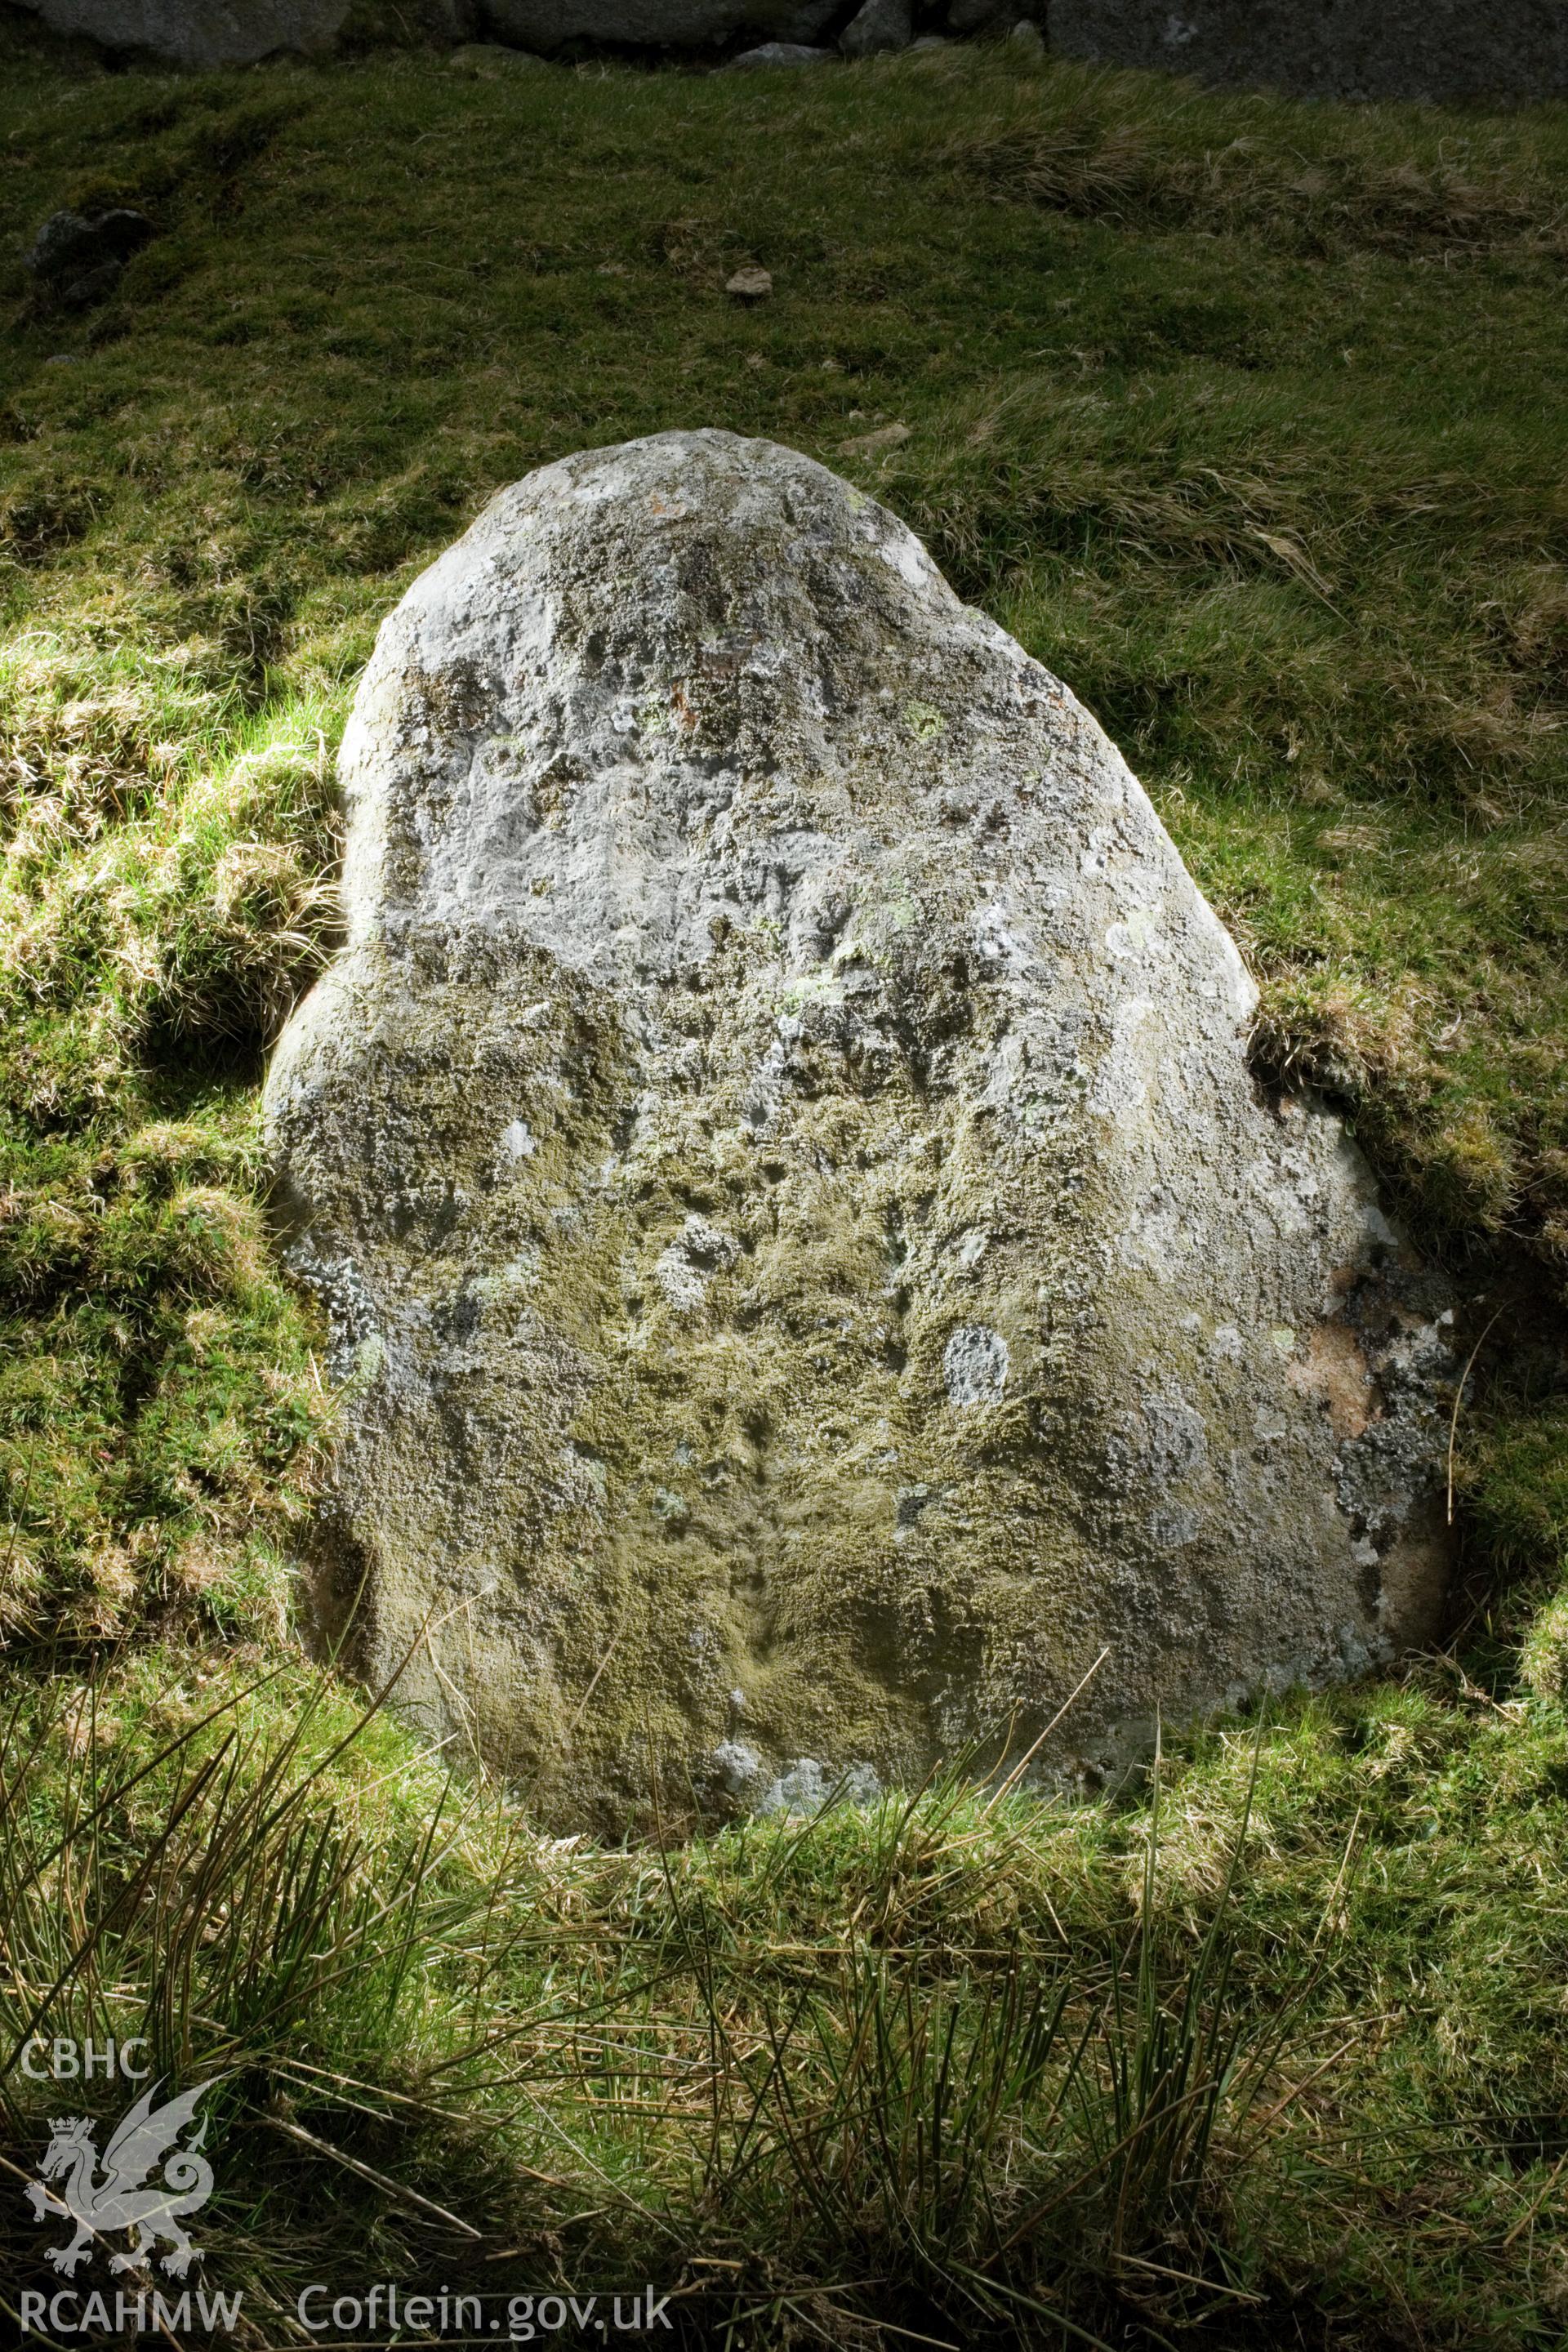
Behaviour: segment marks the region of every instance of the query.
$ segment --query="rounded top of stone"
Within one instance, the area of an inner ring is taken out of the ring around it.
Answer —
[[[1134,991],[1169,948],[1224,1019],[1245,1017],[1252,998],[1244,969],[1119,754],[1063,685],[985,615],[961,602],[913,531],[874,499],[807,456],[772,441],[702,427],[569,455],[497,493],[467,532],[416,582],[383,627],[345,735],[341,769],[351,815],[343,887],[351,943],[506,938],[609,982],[705,965],[727,927],[742,929],[795,975],[906,951],[903,931],[930,939],[938,904],[985,967],[1020,978],[1040,954],[1090,955]],[[1089,901],[1111,866],[1137,869],[1090,940]],[[1007,913],[1005,868],[1033,875],[1027,916]]]
[[[462,930],[518,927],[573,964],[603,955],[606,920],[651,942],[638,881],[629,909],[616,876],[657,874],[668,941],[690,930],[668,895],[708,898],[696,876],[742,837],[826,841],[942,830],[936,795],[988,751],[998,773],[1018,765],[1019,739],[1077,709],[1057,682],[987,618],[962,604],[916,536],[889,510],[807,456],[773,442],[706,428],[664,434],[566,457],[500,491],[464,535],[417,580],[384,625],[343,743],[342,773],[352,817],[345,887],[352,937],[393,940],[409,922]]]
[[[774,592],[787,583],[776,574],[781,562],[833,546],[879,556],[912,593],[938,593],[951,606],[958,604],[918,537],[886,508],[816,460],[784,445],[718,428],[674,430],[584,451],[548,465],[496,493],[470,529],[409,592],[412,599],[472,566],[476,557],[501,558],[508,548],[521,564],[539,561],[544,542],[580,540],[584,556],[605,562],[607,532],[617,551],[639,543],[650,549],[699,538],[710,543],[729,586],[742,589],[760,566]]]

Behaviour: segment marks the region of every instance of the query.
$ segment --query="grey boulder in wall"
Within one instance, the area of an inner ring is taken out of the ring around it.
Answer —
[[[332,49],[349,12],[350,0],[24,0],[56,31],[90,37],[112,48],[142,52],[190,68],[209,68],[250,63],[278,51],[324,52]]]
[[[353,0],[21,0],[56,31],[91,38],[110,49],[147,55],[185,68],[205,69],[249,64],[280,52],[324,57],[336,48],[353,13]],[[474,0],[407,0],[401,8],[389,1],[383,13],[388,33],[420,31],[437,38],[460,39],[473,28]]]
[[[311,1590],[329,1632],[348,1622],[368,1675],[404,1666],[398,1703],[430,1733],[473,1748],[563,1822],[635,1820],[658,1769],[668,1795],[909,1779],[973,1740],[1021,1751],[1103,1658],[1030,1770],[1093,1780],[1146,1748],[1155,1719],[1191,1720],[1260,1690],[1342,1678],[1427,1637],[1440,1601],[1449,1310],[1379,1211],[1365,1166],[1336,1119],[1307,1099],[1261,1099],[1244,1056],[1253,984],[1134,777],[1068,688],[952,590],[902,523],[818,464],[770,443],[693,431],[572,457],[501,492],[384,623],[345,735],[347,944],[281,1039],[265,1097],[288,1262],[329,1309],[342,1433],[312,1542]]]
[[[1553,0],[1376,0],[1376,5],[1346,5],[1346,0],[1049,0],[1050,47],[1058,54],[1124,66],[1172,68],[1216,84],[1258,84],[1295,95],[1369,100],[1423,100],[1442,103],[1529,102],[1568,94],[1568,9]]]
[[[485,19],[503,39],[547,55],[581,44],[696,49],[721,46],[743,35],[794,45],[813,45],[839,12],[839,0],[485,0]]]

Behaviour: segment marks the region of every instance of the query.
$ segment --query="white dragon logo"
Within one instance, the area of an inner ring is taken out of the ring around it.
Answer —
[[[39,2223],[56,2218],[74,2221],[77,2232],[68,2244],[45,2250],[47,2262],[68,2277],[90,2255],[94,2240],[126,2229],[133,2233],[131,2249],[110,2258],[110,2271],[124,2272],[143,2263],[160,2239],[172,2247],[161,2264],[165,2273],[181,2278],[202,2255],[182,2225],[180,2217],[200,2210],[215,2186],[212,2167],[200,2153],[207,2118],[185,2149],[175,2145],[216,2076],[153,2110],[151,2104],[159,2085],[154,2084],[119,2121],[103,2154],[100,2178],[92,2118],[79,2116],[50,2119],[51,2137],[42,2160],[39,2179],[27,2184],[25,2193]],[[162,2162],[163,2182],[150,2184],[145,2177]],[[57,2192],[44,2184],[63,2176],[66,2185]]]

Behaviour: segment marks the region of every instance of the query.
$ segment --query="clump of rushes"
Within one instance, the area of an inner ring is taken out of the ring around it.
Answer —
[[[201,2221],[207,2284],[245,2290],[255,2324],[289,2315],[310,2280],[470,2281],[487,2293],[608,2293],[650,2277],[672,2290],[678,2341],[893,2347],[912,2333],[963,2346],[1377,2343],[1390,2301],[1431,2340],[1528,2347],[1568,2246],[1552,2189],[1562,2158],[1562,2038],[1538,2000],[1555,1931],[1520,1870],[1523,1853],[1562,1851],[1563,1801],[1549,1785],[1560,1743],[1523,1715],[1480,1717],[1416,1690],[1338,1697],[1168,1758],[1157,1801],[1091,1809],[972,1789],[957,1774],[914,1797],[739,1828],[710,1841],[621,1853],[537,1836],[518,1807],[485,1788],[451,1789],[384,1717],[289,1664],[258,1677],[213,1651],[161,1683],[145,1654],[85,1682],[11,1675],[0,1719],[0,2018],[7,2041],[146,2037],[173,2085],[219,2076],[207,2146],[219,2185]],[[30,2178],[59,2088],[7,2075],[3,2163]],[[32,2284],[38,2244],[18,2203],[6,2222],[12,2285]],[[71,2098],[106,2124],[125,2106],[121,2085],[79,2083]],[[1529,1841],[1485,1841],[1500,1793]]]
[[[616,1858],[540,1843],[515,1811],[479,1790],[456,1795],[378,1717],[289,1667],[246,1685],[195,1662],[181,1686],[157,1686],[143,1665],[83,1683],[13,1681],[0,1721],[0,1999],[5,2163],[20,2176],[61,2095],[36,2063],[53,2042],[138,2043],[160,2084],[213,2081],[206,2148],[223,2184],[202,2219],[206,2280],[287,2305],[322,2263],[321,2191],[339,2205],[331,2244],[370,2206],[369,2239],[416,2277],[464,2258],[477,2285],[560,2275],[564,2233],[574,2232],[574,2292],[610,2291],[643,2268],[669,2281],[700,2342],[798,2315],[811,2341],[860,2345],[938,2321],[1003,2342],[1103,2341],[1100,2325],[1257,2306],[1256,2259],[1225,2221],[1224,2176],[1295,2016],[1288,1999],[1268,2024],[1229,1996],[1233,1887],[1247,1822],[1205,1934],[1173,1937],[1155,1900],[1157,1837],[1148,1839],[1141,1914],[1124,1949],[1126,1898],[1066,1930],[1033,1884],[1066,1825],[1014,1799],[978,1799],[958,1776],[860,1822],[859,1899],[842,1912],[843,1818],[777,1825],[718,1850]],[[76,2078],[71,2095],[108,2124],[126,2104],[123,2086]],[[1011,1881],[1012,1918],[981,1924],[988,1897]],[[762,1924],[771,1897],[795,1911],[795,1935]],[[24,2279],[37,2253],[5,2224]]]

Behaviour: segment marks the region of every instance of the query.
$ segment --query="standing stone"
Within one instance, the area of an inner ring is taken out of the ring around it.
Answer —
[[[1308,1099],[1264,1100],[1244,1055],[1254,987],[1132,775],[1068,689],[948,587],[908,529],[819,465],[769,443],[696,431],[574,456],[500,493],[384,624],[345,736],[347,944],[283,1036],[266,1094],[289,1263],[327,1305],[342,1435],[313,1544],[316,1607],[334,1633],[358,1593],[358,1654],[415,1718],[523,1784],[546,1816],[606,1824],[635,1818],[658,1765],[666,1797],[908,1779],[970,1740],[1029,1742],[1102,1654],[1104,1662],[1031,1769],[1092,1780],[1144,1750],[1153,1732],[1269,1688],[1342,1678],[1429,1636],[1440,1598],[1445,1302],[1379,1212],[1366,1168],[1337,1121]]]

